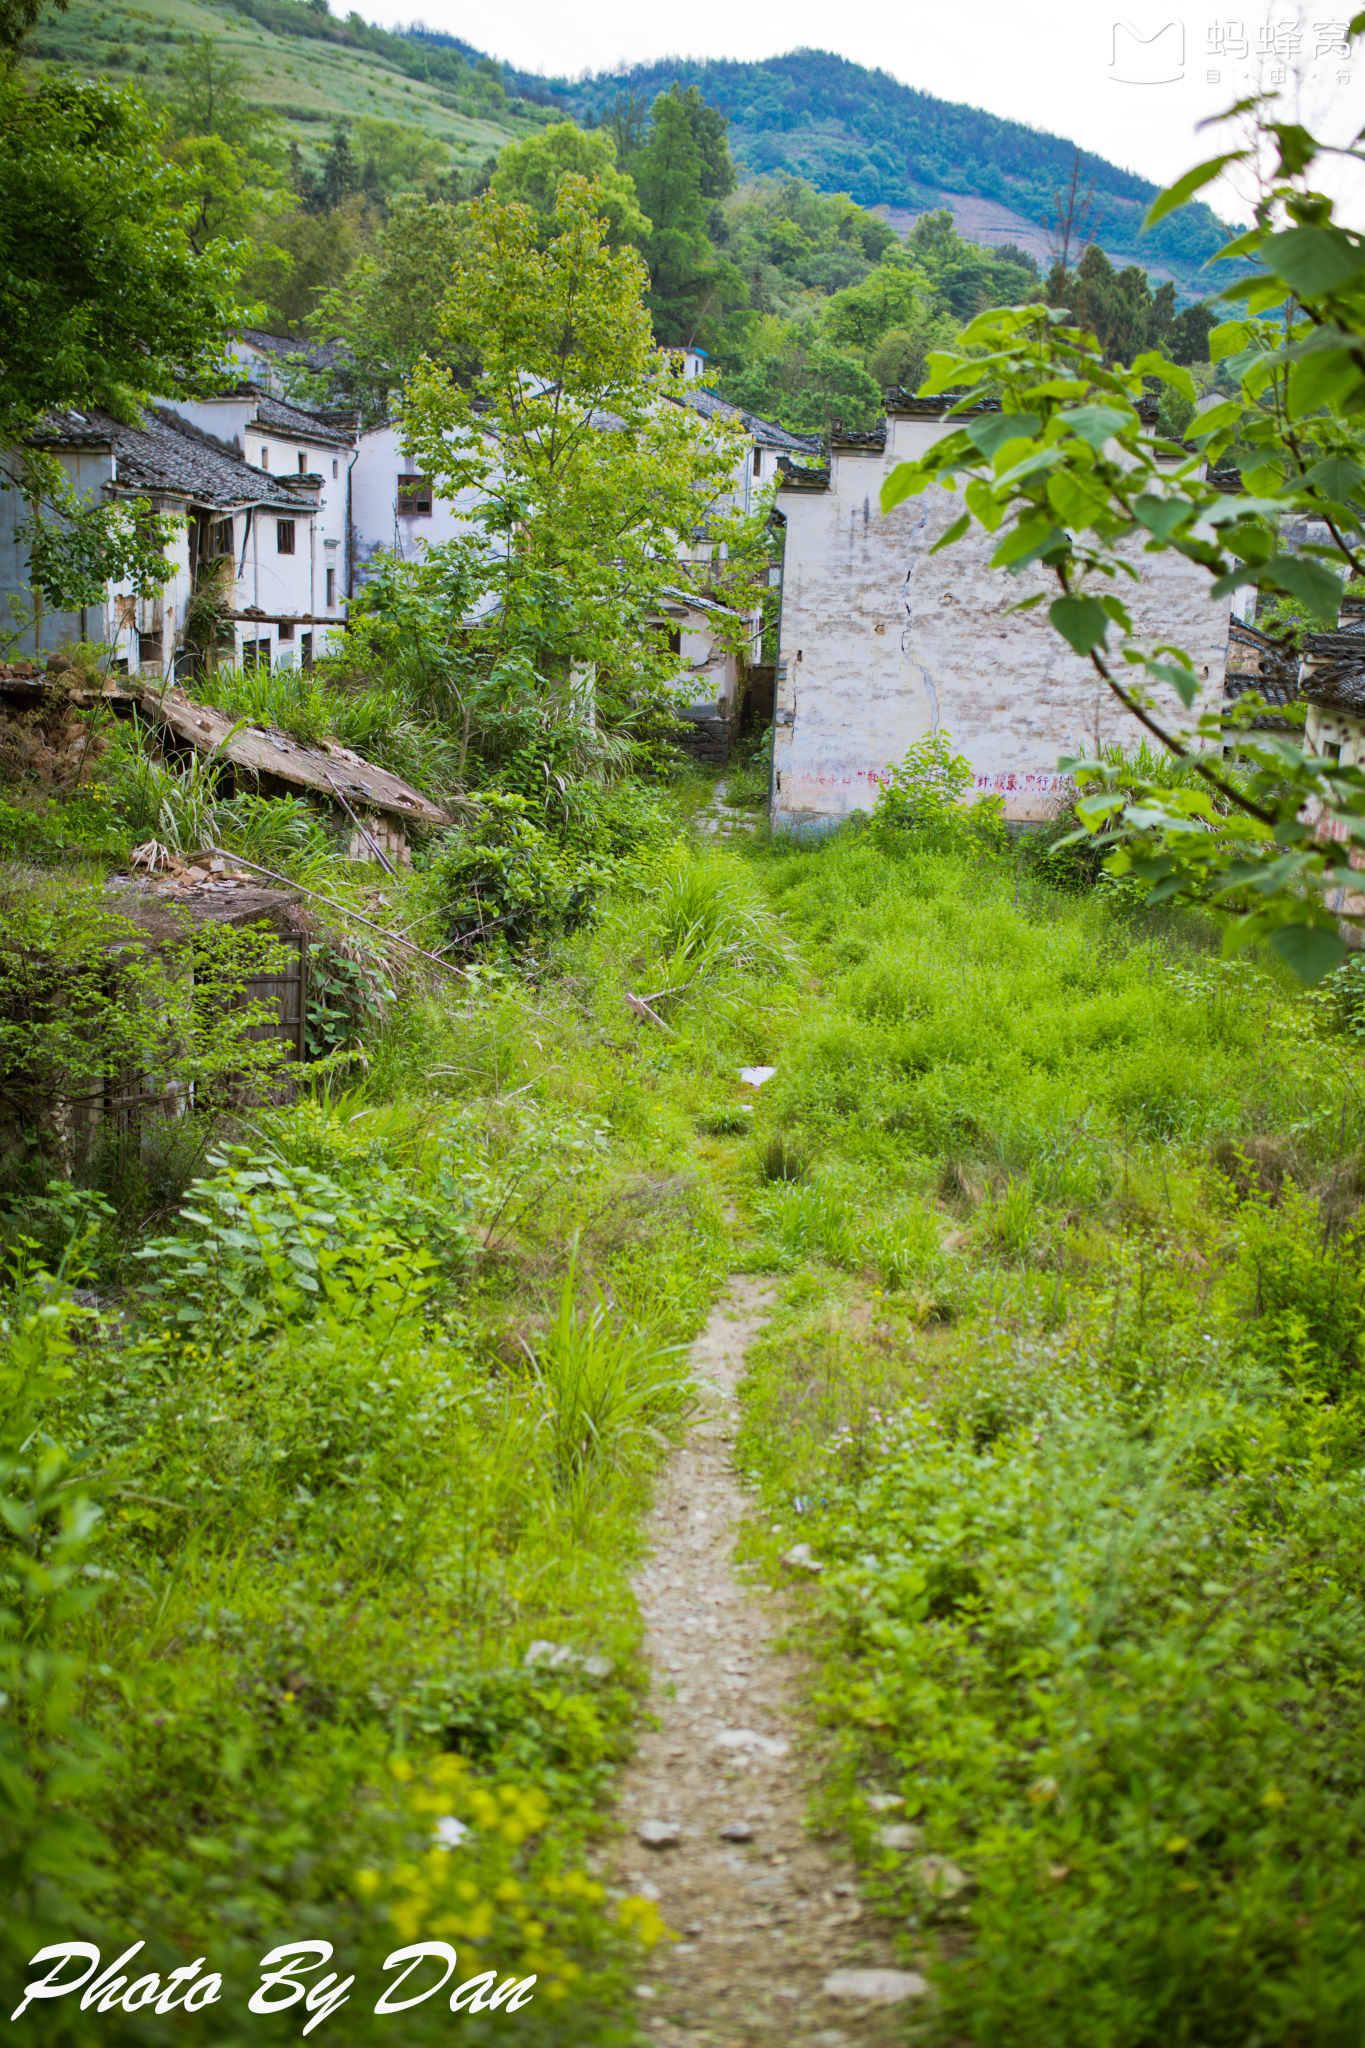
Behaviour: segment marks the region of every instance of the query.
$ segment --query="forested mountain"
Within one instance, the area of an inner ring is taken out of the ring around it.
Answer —
[[[755,172],[794,174],[823,191],[845,190],[862,205],[919,211],[969,195],[996,202],[1039,227],[1047,224],[1055,192],[1069,180],[1077,153],[1067,140],[964,104],[948,102],[825,51],[802,50],[759,63],[674,59],[575,81],[507,71],[508,89],[522,96],[548,95],[582,123],[627,123],[675,82],[698,87],[704,100],[728,118],[730,149],[737,162]],[[1093,192],[1088,231],[1112,254],[1154,261],[1196,291],[1198,267],[1227,239],[1225,230],[1207,205],[1189,206],[1140,237],[1140,220],[1157,186],[1088,152],[1080,152],[1080,184]],[[408,33],[436,55],[447,49],[476,58],[466,44],[416,27]]]

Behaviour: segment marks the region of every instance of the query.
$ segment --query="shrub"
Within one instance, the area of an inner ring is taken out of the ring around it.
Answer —
[[[959,850],[975,844],[996,850],[1004,841],[1004,798],[997,796],[981,797],[969,804],[975,774],[967,757],[952,755],[950,734],[938,728],[913,745],[899,764],[888,764],[873,812],[873,828],[879,844],[888,847],[904,836],[912,837],[916,845],[935,851]]]

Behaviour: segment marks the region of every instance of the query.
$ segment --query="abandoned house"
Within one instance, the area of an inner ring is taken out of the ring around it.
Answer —
[[[244,402],[253,412],[254,427],[245,442],[254,461],[223,437],[163,406],[147,407],[133,426],[100,412],[53,414],[31,442],[57,456],[77,493],[88,500],[147,499],[154,509],[184,521],[171,546],[172,578],[155,598],[141,599],[110,586],[103,606],[73,614],[36,609],[24,638],[40,654],[79,639],[112,642],[118,668],[170,679],[185,665],[184,623],[187,604],[207,564],[226,557],[232,565],[228,591],[231,639],[221,653],[246,665],[296,661],[306,667],[343,620],[342,559],[345,502],[324,504],[325,469],[341,462],[335,448],[329,460],[319,433],[305,447],[296,435],[265,438],[255,397]],[[17,489],[7,484],[0,494],[0,598],[28,603],[28,552],[15,536],[25,508]],[[288,459],[268,468],[272,444]]]
[[[412,828],[449,826],[451,815],[396,776],[333,740],[307,744],[282,731],[235,722],[215,706],[190,699],[182,689],[158,679],[112,676],[99,688],[82,684],[66,666],[42,673],[30,661],[0,665],[0,755],[41,780],[61,782],[75,764],[100,755],[100,720],[136,717],[164,754],[184,759],[197,753],[215,760],[223,795],[244,791],[304,798],[345,842],[347,857],[395,868],[409,861]]]
[[[1046,608],[1011,610],[1045,580],[990,567],[997,540],[976,527],[942,555],[930,550],[963,509],[960,494],[934,485],[886,517],[879,510],[882,481],[898,463],[916,460],[958,423],[944,418],[952,399],[889,395],[886,420],[866,435],[834,431],[826,467],[798,466],[784,459],[776,506],[786,524],[774,729],[773,822],[790,829],[817,828],[873,806],[884,771],[922,737],[941,728],[972,764],[978,793],[1002,795],[1008,820],[1022,822],[1049,817],[1069,787],[1058,759],[1088,755],[1113,742],[1136,743],[1141,730],[1049,624]],[[1213,696],[1221,694],[1229,643],[1230,601],[1210,599],[1207,573],[1176,553],[1140,554],[1141,582],[1123,591],[1139,634],[1187,647]],[[1191,719],[1172,693],[1163,710],[1177,730]]]

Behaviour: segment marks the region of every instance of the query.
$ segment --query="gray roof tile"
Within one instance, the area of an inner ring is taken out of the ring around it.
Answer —
[[[101,411],[51,413],[31,439],[48,446],[110,445],[116,452],[118,486],[122,489],[180,496],[218,509],[247,504],[266,504],[307,511],[317,504],[316,489],[284,476],[273,476],[245,462],[232,448],[163,407],[146,407],[138,424],[128,425]]]

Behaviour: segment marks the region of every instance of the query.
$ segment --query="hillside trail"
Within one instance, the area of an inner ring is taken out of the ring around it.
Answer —
[[[904,2039],[904,2019],[924,1990],[923,1980],[896,1964],[888,1927],[860,1904],[852,1861],[805,1831],[807,1789],[800,1750],[799,1658],[777,1644],[791,1617],[781,1599],[760,1593],[738,1576],[733,1557],[739,1525],[752,1506],[731,1465],[743,1357],[774,1304],[772,1282],[734,1275],[690,1353],[701,1397],[695,1422],[662,1475],[647,1528],[650,1553],[636,1580],[652,1677],[644,1734],[619,1789],[620,1838],[604,1874],[653,1900],[680,1940],[660,1942],[636,1980],[637,2016],[642,2042],[661,2048],[875,2048]]]

